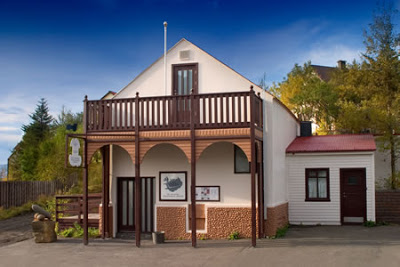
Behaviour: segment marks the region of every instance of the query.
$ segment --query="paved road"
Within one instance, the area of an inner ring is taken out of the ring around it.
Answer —
[[[83,246],[80,240],[64,239],[52,244],[36,244],[31,240],[0,247],[0,266],[80,266],[188,266],[192,267],[199,266],[348,266],[400,266],[400,226],[387,226],[368,228],[360,226],[328,227],[300,227],[290,228],[286,238],[271,240],[260,240],[256,248],[249,247],[250,240],[225,241],[199,241],[199,248],[193,249],[188,242],[172,242],[155,246],[149,241],[143,242],[142,248],[135,248],[133,240],[94,240],[87,246]]]
[[[33,213],[27,214],[15,217],[5,220],[0,220],[0,247],[6,245],[17,242],[32,238],[32,232],[31,223],[33,219]]]

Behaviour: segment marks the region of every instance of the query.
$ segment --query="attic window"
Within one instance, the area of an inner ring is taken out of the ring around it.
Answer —
[[[183,50],[179,52],[179,56],[180,60],[189,60],[190,58],[190,50]]]

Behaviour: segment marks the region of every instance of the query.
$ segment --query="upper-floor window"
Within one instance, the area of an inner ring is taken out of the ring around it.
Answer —
[[[330,201],[329,182],[329,168],[321,168],[319,169],[306,169],[306,201]]]

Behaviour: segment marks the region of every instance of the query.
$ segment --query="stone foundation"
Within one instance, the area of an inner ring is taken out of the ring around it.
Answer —
[[[272,208],[268,207],[267,210],[267,219],[264,224],[264,231],[266,236],[274,236],[276,233],[277,229],[282,227],[288,224],[288,203],[285,203]]]
[[[197,233],[197,238],[216,239],[227,239],[230,234],[235,231],[239,232],[241,238],[251,238],[251,208],[244,208],[208,207],[206,217],[207,233]],[[185,207],[157,207],[157,231],[165,231],[165,238],[170,240],[185,239],[191,239],[191,233],[186,233],[186,218],[187,216]],[[257,236],[258,234],[258,217],[257,219]]]

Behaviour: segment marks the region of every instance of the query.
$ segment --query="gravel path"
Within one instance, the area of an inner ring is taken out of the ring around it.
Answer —
[[[31,223],[33,219],[33,213],[18,216],[5,220],[0,220],[0,247],[11,244],[17,242],[32,238],[32,232]]]

